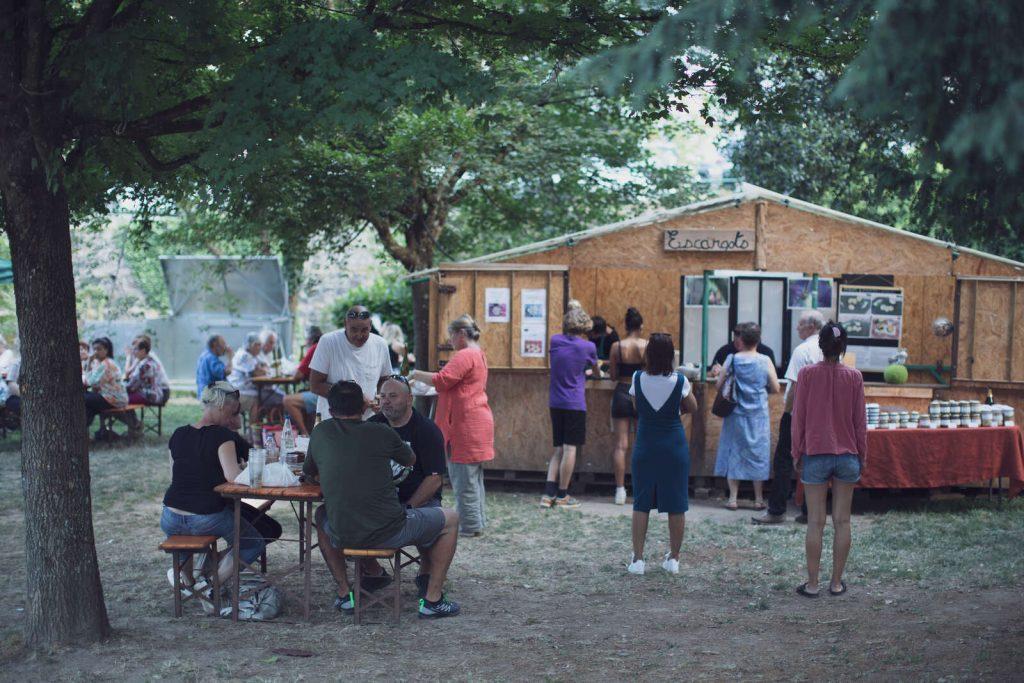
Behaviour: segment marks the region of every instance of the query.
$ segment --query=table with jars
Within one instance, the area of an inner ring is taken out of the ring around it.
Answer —
[[[927,412],[894,409],[882,410],[878,404],[866,403],[868,435],[868,455],[859,486],[866,488],[935,488],[1007,480],[1010,496],[1016,495],[1024,486],[1024,439],[1016,425],[1013,406],[988,405],[980,401],[936,401],[930,403]]]

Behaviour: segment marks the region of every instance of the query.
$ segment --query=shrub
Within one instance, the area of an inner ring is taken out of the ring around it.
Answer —
[[[389,275],[381,277],[369,284],[353,288],[333,303],[330,310],[330,317],[333,324],[339,328],[343,327],[347,310],[354,305],[360,304],[365,306],[373,313],[379,315],[383,322],[391,322],[399,325],[406,337],[406,344],[412,351],[413,337],[413,311],[411,286],[397,275]]]

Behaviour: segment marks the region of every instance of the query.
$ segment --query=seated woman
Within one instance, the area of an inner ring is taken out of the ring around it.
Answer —
[[[211,535],[221,537],[230,544],[234,541],[233,515],[227,500],[213,490],[216,486],[234,480],[241,470],[240,461],[248,461],[249,445],[236,431],[240,426],[241,407],[238,390],[228,382],[218,381],[204,388],[201,398],[204,413],[197,423],[177,428],[169,442],[172,481],[164,496],[161,529],[168,535]],[[279,538],[282,532],[280,524],[264,514],[265,510],[241,503],[240,559],[249,565],[259,558],[267,543]],[[230,552],[225,554],[217,571],[222,584],[230,578],[233,562]],[[192,576],[185,576],[186,585],[192,586]]]
[[[160,370],[157,361],[150,355],[151,343],[148,337],[137,337],[132,348],[133,363],[128,373],[126,387],[130,404],[162,405],[165,401],[164,390],[160,382]]]
[[[115,408],[122,408],[128,404],[128,395],[120,379],[120,371],[113,359],[113,345],[108,337],[100,337],[92,341],[93,354],[89,358],[87,369],[83,377],[85,388],[85,398],[87,427],[91,425],[96,415],[101,412]]]

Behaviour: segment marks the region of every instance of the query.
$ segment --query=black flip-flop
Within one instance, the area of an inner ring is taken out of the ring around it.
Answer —
[[[830,595],[835,596],[839,596],[845,594],[847,591],[847,587],[844,581],[840,581],[841,589],[838,591],[834,591],[830,582],[829,591]]]
[[[816,593],[812,593],[806,590],[807,584],[806,582],[797,587],[796,592],[800,595],[807,598],[816,598],[820,596],[820,591]]]

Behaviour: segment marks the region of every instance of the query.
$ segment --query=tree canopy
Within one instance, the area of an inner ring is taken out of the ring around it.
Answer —
[[[761,0],[751,3],[698,0],[686,3],[637,44],[606,54],[603,61],[611,87],[629,86],[640,96],[675,83],[681,70],[704,68],[714,73],[717,103],[735,115],[742,126],[781,124],[797,134],[803,125],[821,131],[819,114],[825,114],[844,127],[855,119],[858,132],[871,132],[865,143],[902,146],[914,160],[910,227],[1006,255],[1020,257],[1020,225],[1024,224],[1024,195],[1010,189],[1024,180],[1024,54],[1018,49],[1024,22],[1024,5],[1012,2],[980,3],[958,0],[937,6],[930,0]],[[807,85],[817,81],[829,106],[826,112],[807,111]],[[877,150],[867,150],[868,163],[877,170]],[[899,177],[908,169],[888,167]]]

